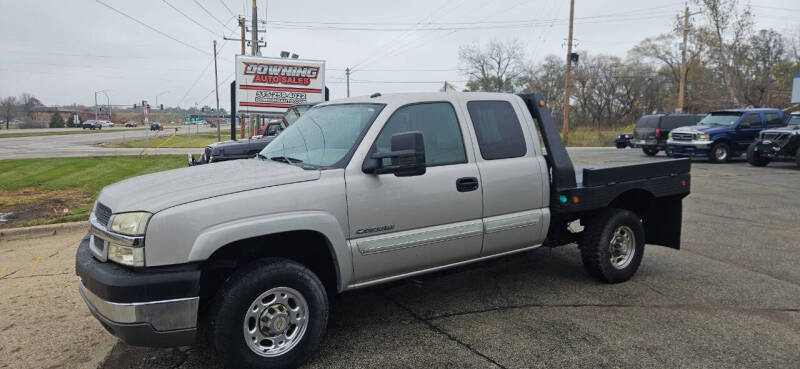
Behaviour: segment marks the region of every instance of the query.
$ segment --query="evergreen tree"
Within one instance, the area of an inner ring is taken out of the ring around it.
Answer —
[[[49,125],[50,128],[63,128],[65,127],[65,123],[63,119],[60,114],[61,113],[55,112],[51,118]]]

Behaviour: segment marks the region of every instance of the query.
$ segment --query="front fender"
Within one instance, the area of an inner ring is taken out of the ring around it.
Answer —
[[[196,237],[189,254],[189,262],[207,260],[213,253],[222,247],[233,242],[250,238],[291,231],[314,231],[323,235],[327,238],[331,252],[335,260],[338,285],[340,292],[350,280],[353,272],[352,259],[342,227],[334,216],[328,213],[319,211],[300,211],[288,213],[273,214],[231,221],[217,225],[204,230]]]

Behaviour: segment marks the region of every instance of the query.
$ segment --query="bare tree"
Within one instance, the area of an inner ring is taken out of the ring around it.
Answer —
[[[513,40],[504,43],[493,39],[484,50],[479,44],[462,46],[459,51],[459,58],[465,70],[464,74],[468,77],[467,88],[473,91],[508,92],[514,92],[519,84],[519,78],[524,74],[524,56],[523,47],[519,41]]]
[[[749,3],[739,6],[739,0],[695,0],[707,22],[699,34],[704,37],[711,50],[716,65],[720,70],[723,85],[727,88],[730,100],[735,105],[740,105],[738,90],[735,66],[738,60],[743,59],[747,53],[747,42],[752,33],[753,22],[752,13]]]
[[[0,101],[0,113],[5,121],[6,129],[10,129],[9,128],[10,121],[14,118],[17,108],[17,104],[16,97],[10,96]]]
[[[38,106],[43,106],[40,100],[34,96],[28,93],[23,93],[20,98],[21,107],[25,117],[31,119],[33,118],[34,108]]]
[[[750,105],[758,107],[764,106],[770,92],[779,88],[779,84],[774,70],[785,58],[784,39],[780,34],[772,30],[760,30],[757,34],[753,35],[750,40],[746,62],[739,65],[742,70],[741,93],[744,101]]]

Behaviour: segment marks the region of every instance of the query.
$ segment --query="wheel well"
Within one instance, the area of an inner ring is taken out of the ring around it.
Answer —
[[[714,140],[712,144],[715,143],[724,143],[728,145],[733,150],[732,143],[729,137],[724,136]]]
[[[317,231],[293,231],[267,235],[244,239],[227,244],[216,251],[203,263],[201,272],[200,289],[201,304],[210,300],[222,285],[238,268],[264,258],[272,257],[285,258],[300,263],[315,273],[331,296],[338,292],[338,277],[336,260],[332,252],[329,240],[322,234]]]
[[[641,219],[645,216],[652,203],[654,198],[655,198],[653,194],[643,189],[632,189],[619,195],[609,204],[609,208],[616,208],[629,210],[637,214]]]

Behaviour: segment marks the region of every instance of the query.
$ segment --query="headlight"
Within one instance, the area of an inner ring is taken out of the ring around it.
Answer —
[[[669,132],[668,135],[668,139],[672,139],[673,135],[673,132]]]
[[[696,135],[696,139],[700,141],[710,141],[710,138],[708,134],[704,133],[697,133]]]
[[[129,213],[113,214],[109,222],[110,225],[109,229],[113,232],[131,236],[139,236],[144,235],[147,224],[152,214],[145,212],[133,212]]]
[[[144,266],[144,247],[130,247],[117,244],[110,242],[108,245],[108,260],[124,265],[138,267]]]

